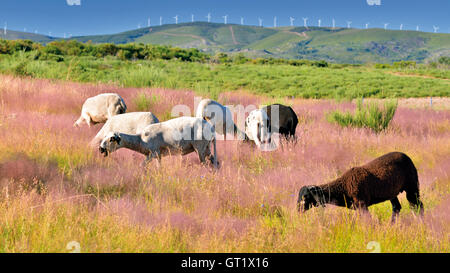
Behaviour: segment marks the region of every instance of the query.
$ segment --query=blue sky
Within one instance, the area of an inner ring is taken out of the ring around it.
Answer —
[[[388,29],[399,29],[400,24],[404,25],[404,29],[415,30],[418,24],[421,31],[433,32],[433,25],[439,26],[439,32],[450,33],[450,0],[381,0],[381,5],[368,5],[367,0],[222,0],[166,0],[162,1],[146,0],[68,0],[74,2],[81,1],[81,5],[68,5],[67,0],[2,0],[0,7],[0,28],[7,22],[8,29],[49,34],[62,37],[64,34],[81,35],[116,33],[147,25],[147,18],[150,17],[152,25],[159,24],[159,17],[163,16],[163,24],[174,23],[174,16],[179,14],[179,22],[191,21],[191,14],[194,14],[196,21],[206,21],[206,16],[210,11],[213,22],[223,22],[222,15],[228,15],[228,23],[240,23],[240,16],[244,16],[246,25],[258,25],[258,17],[262,17],[264,26],[273,26],[273,17],[277,16],[278,25],[289,25],[289,16],[296,17],[295,25],[303,25],[302,17],[308,17],[308,25],[317,25],[318,19],[322,19],[322,26],[331,26],[332,18],[335,18],[337,26],[346,26],[346,21],[352,21],[351,27],[363,28],[366,23],[370,23],[369,27],[383,27],[383,23],[389,23]]]

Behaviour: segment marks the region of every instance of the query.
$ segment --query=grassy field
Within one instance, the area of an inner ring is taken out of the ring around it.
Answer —
[[[35,60],[32,52],[10,55],[0,55],[0,72],[21,76],[30,76],[36,78],[43,78],[67,80],[79,82],[108,83],[126,87],[146,87],[194,90],[198,93],[217,98],[222,92],[241,91],[277,98],[293,97],[300,98],[320,98],[349,99],[365,97],[386,98],[428,97],[450,97],[450,70],[445,68],[440,69],[423,66],[401,69],[396,68],[382,69],[376,69],[369,65],[361,66],[332,65],[328,67],[319,67],[306,65],[298,66],[283,64],[263,65],[246,63],[242,64],[221,64],[156,60],[150,61],[146,60],[128,61],[113,57],[100,58],[90,57],[77,57],[65,56],[63,61],[47,60]]]
[[[269,66],[257,70],[249,64],[235,67],[186,64],[180,65],[169,62],[147,63],[123,63],[112,60],[82,61],[67,60],[61,63],[29,62],[22,69],[34,77],[62,79],[58,80],[23,78],[6,75],[0,77],[0,252],[69,252],[67,246],[71,241],[79,242],[81,252],[370,252],[366,245],[372,241],[379,242],[382,252],[450,252],[450,110],[444,107],[439,110],[409,100],[404,105],[401,99],[393,121],[387,130],[377,134],[368,129],[343,128],[326,121],[326,114],[335,110],[354,111],[355,103],[329,100],[280,99],[294,108],[300,121],[297,131],[298,141],[296,145],[286,143],[274,152],[262,152],[249,145],[233,141],[218,141],[218,152],[222,167],[216,173],[201,165],[196,155],[165,157],[160,168],[153,163],[145,167],[141,166],[144,156],[123,149],[106,158],[101,157],[98,151],[87,146],[101,126],[73,128],[72,124],[79,117],[81,105],[87,97],[103,92],[118,92],[126,101],[129,112],[146,107],[162,120],[168,119],[173,106],[179,104],[194,106],[194,92],[156,88],[137,88],[131,86],[186,88],[206,92],[208,88],[217,88],[217,99],[224,104],[257,105],[275,100],[269,96],[224,91],[243,89],[250,91],[266,90],[265,95],[285,96],[317,93],[332,99],[340,92],[369,92],[368,87],[381,88],[373,97],[411,95],[448,95],[448,83],[440,79],[408,78],[386,74],[383,70],[363,71],[350,68],[339,70],[324,70],[308,67],[280,67],[269,77],[274,68]],[[380,155],[394,150],[404,152],[411,157],[418,170],[422,200],[425,207],[425,217],[419,220],[409,209],[403,192],[399,198],[403,207],[398,223],[390,224],[391,206],[388,201],[369,208],[371,216],[359,215],[353,211],[338,207],[317,208],[300,215],[295,210],[298,189],[304,185],[325,183],[335,178],[351,167],[365,163]],[[3,56],[0,63],[1,71],[11,71],[12,61]],[[296,82],[304,88],[284,89],[283,79],[289,84]],[[141,94],[154,98],[147,104],[139,104]],[[95,82],[91,84],[70,82],[65,79],[80,82]]]

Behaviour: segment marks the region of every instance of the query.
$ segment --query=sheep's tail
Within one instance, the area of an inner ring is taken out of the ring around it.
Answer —
[[[423,215],[424,211],[424,207],[422,201],[420,200],[420,196],[419,183],[417,170],[414,165],[411,159],[408,156],[409,162],[410,160],[411,168],[410,177],[406,178],[408,179],[408,184],[406,188],[405,188],[407,200],[414,209],[418,211],[420,215]]]

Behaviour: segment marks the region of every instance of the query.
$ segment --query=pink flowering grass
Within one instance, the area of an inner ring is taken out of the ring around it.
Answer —
[[[124,98],[130,112],[140,110],[151,111],[162,120],[169,119],[173,105],[186,105],[193,113],[195,92],[187,91],[140,88],[120,88],[116,86],[83,84],[0,76],[0,241],[0,252],[67,252],[66,246],[69,241],[79,241],[82,252],[369,252],[366,246],[369,241],[379,241],[383,252],[448,252],[450,176],[450,112],[446,110],[435,111],[428,108],[405,108],[400,105],[387,131],[375,135],[370,129],[344,128],[328,122],[324,116],[332,110],[352,111],[356,107],[353,103],[319,100],[285,99],[299,117],[296,143],[284,142],[273,152],[261,152],[255,146],[237,141],[218,141],[217,148],[221,168],[216,171],[200,164],[197,154],[164,157],[159,168],[156,161],[143,166],[144,156],[124,148],[105,158],[87,145],[102,126],[74,128],[72,124],[77,119],[84,99],[102,92],[117,92]],[[419,219],[410,211],[404,192],[399,197],[403,207],[398,223],[390,224],[391,204],[386,202],[370,207],[370,215],[360,215],[351,210],[331,206],[313,209],[302,215],[296,212],[296,201],[299,188],[305,185],[321,184],[331,181],[353,166],[361,165],[391,150],[409,154],[418,169],[422,197],[425,207],[425,218]],[[270,99],[253,95],[227,92],[220,95],[217,100],[224,104],[260,105]],[[139,95],[148,100],[147,109],[138,109]]]

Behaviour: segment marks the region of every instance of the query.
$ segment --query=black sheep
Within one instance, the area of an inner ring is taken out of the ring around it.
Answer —
[[[391,152],[375,159],[363,166],[351,168],[340,177],[330,183],[318,186],[305,186],[300,189],[298,198],[297,205],[299,211],[305,211],[314,206],[324,205],[328,203],[349,208],[367,210],[368,206],[390,200],[393,208],[392,222],[396,219],[401,209],[397,195],[405,190],[407,199],[412,207],[416,210],[420,209],[420,215],[423,215],[423,205],[419,197],[419,184],[417,171],[411,159],[403,153],[399,152]]]
[[[294,137],[296,129],[298,123],[298,119],[296,114],[291,107],[279,104],[273,104],[262,108],[267,114],[269,118],[269,122],[268,126],[269,132],[278,132],[282,135],[286,137]],[[276,111],[279,110],[279,123],[272,122],[272,115],[273,115],[272,111]]]

